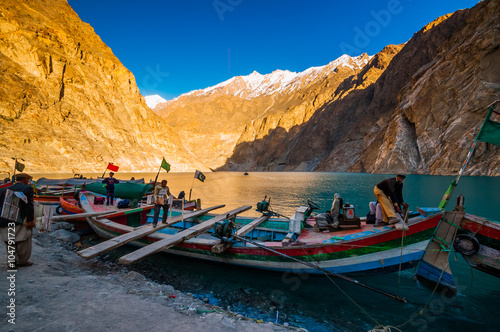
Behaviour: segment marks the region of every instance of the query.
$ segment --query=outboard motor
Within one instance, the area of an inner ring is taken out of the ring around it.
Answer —
[[[236,230],[236,226],[234,222],[235,218],[235,216],[233,216],[227,215],[225,219],[224,219],[220,222],[215,223],[214,228],[214,230],[212,235],[218,238],[223,242],[227,242],[231,239],[233,234]]]
[[[267,195],[266,195],[263,201],[257,203],[257,206],[256,211],[263,213],[265,215],[269,212],[270,202],[270,197],[268,201],[266,201]]]

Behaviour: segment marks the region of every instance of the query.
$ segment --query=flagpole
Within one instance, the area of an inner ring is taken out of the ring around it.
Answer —
[[[194,183],[194,179],[196,178],[193,178],[191,188],[190,187],[189,200],[187,201],[191,201],[191,195]]]
[[[104,176],[108,168],[109,164],[108,162],[108,165],[105,169],[103,173],[102,177],[104,180]]]
[[[491,115],[493,111],[493,106],[500,100],[496,100],[496,101],[489,105],[489,110],[487,115],[481,126],[481,127],[468,153],[467,157],[462,166],[456,179],[451,183],[442,200],[439,205],[439,209],[444,209],[450,200],[457,185],[464,172],[466,167],[474,152],[476,147],[477,147],[478,139],[484,127]]]
[[[158,172],[155,179],[154,185],[156,185],[158,177],[162,167],[161,168],[161,164],[158,171]]]
[[[13,178],[14,180],[15,178],[16,170],[17,162],[17,158],[12,158],[15,159],[15,163],[14,167]],[[11,181],[14,182],[13,180]]]

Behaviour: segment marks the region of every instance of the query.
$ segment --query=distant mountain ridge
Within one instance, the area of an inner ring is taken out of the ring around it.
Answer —
[[[309,83],[319,80],[329,75],[341,66],[347,67],[356,70],[363,68],[369,61],[372,57],[365,54],[355,57],[344,55],[326,65],[318,67],[312,67],[302,72],[297,73],[286,70],[276,70],[269,74],[262,75],[255,71],[246,76],[237,76],[211,87],[199,90],[192,91],[182,96],[207,96],[218,92],[247,99],[255,98],[259,96],[286,93],[290,93],[294,91],[305,87]]]
[[[184,141],[186,147],[213,169],[225,170],[286,171],[336,171],[386,173],[402,171],[419,174],[457,174],[485,115],[483,107],[500,97],[500,42],[494,32],[499,30],[500,0],[485,0],[470,9],[460,11],[438,18],[421,29],[404,45],[390,45],[372,57],[365,55],[354,58],[344,56],[325,66],[312,68],[300,73],[277,71],[263,76],[255,72],[247,76],[234,77],[217,85],[185,94],[165,104],[159,104],[155,110]],[[500,175],[500,159],[498,147],[482,143],[470,163],[466,174],[479,175]]]
[[[324,66],[311,68],[299,73],[280,70],[264,75],[258,73],[232,78],[215,86],[191,92],[165,102],[158,98],[150,98],[154,113],[139,92],[133,74],[125,68],[89,25],[81,21],[65,0],[4,0],[0,21],[2,36],[0,42],[0,171],[12,170],[13,157],[24,158],[27,172],[95,172],[111,161],[120,166],[120,171],[156,171],[163,156],[172,166],[172,171],[212,170],[249,171],[332,171],[390,173],[402,171],[413,174],[457,174],[485,116],[484,107],[500,97],[500,41],[499,36],[500,0],[484,0],[472,8],[441,17],[421,29],[405,45],[389,45],[373,56],[342,57]],[[480,142],[465,174],[500,176],[500,147]]]
[[[184,138],[184,142],[186,147],[213,169],[223,166],[231,156],[237,143],[241,138],[249,124],[261,118],[275,113],[282,114],[284,107],[289,114],[296,114],[291,118],[287,119],[286,127],[301,124],[313,114],[317,106],[327,101],[331,96],[323,93],[330,90],[322,86],[325,82],[335,87],[347,78],[361,71],[372,58],[366,54],[355,57],[344,55],[328,64],[320,67],[313,67],[299,73],[277,70],[269,74],[264,75],[254,72],[246,76],[238,76],[211,87],[186,93],[166,103],[158,104],[155,108],[155,112],[166,120],[179,136]]]

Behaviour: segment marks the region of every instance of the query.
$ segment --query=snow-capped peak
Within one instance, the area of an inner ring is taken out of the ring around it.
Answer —
[[[355,57],[351,57],[345,54],[325,66],[307,68],[304,72],[297,73],[286,70],[276,70],[269,74],[263,75],[254,70],[250,75],[242,76],[236,76],[218,84],[204,89],[192,91],[186,94],[193,96],[209,95],[218,92],[243,98],[248,99],[263,95],[267,95],[295,90],[304,87],[315,79],[329,75],[337,68],[341,66],[347,67],[353,69],[364,67],[372,57],[365,54]]]
[[[146,104],[152,109],[154,109],[155,108],[157,104],[166,102],[168,101],[158,95],[152,95],[148,96],[145,96]]]

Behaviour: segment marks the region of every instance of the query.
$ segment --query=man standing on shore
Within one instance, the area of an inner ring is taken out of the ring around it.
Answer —
[[[16,267],[29,266],[33,264],[30,260],[32,249],[32,229],[35,225],[34,214],[34,206],[33,202],[34,192],[32,187],[28,183],[32,177],[25,173],[20,173],[15,176],[16,183],[10,187],[0,190],[0,210],[3,214],[0,214],[0,239],[5,242],[7,249],[7,258],[10,250],[14,249],[15,262],[15,266],[8,266],[8,269],[15,269]],[[9,201],[5,202],[8,191],[14,192],[14,195],[10,195]],[[8,242],[14,235],[12,229],[15,230],[14,244]],[[7,208],[15,213],[7,213]],[[6,219],[7,216],[14,219]],[[15,204],[12,202],[18,202]]]
[[[167,180],[162,180],[161,184],[157,185],[154,190],[155,205],[154,206],[153,227],[157,227],[158,218],[159,220],[160,209],[164,208],[163,209],[162,223],[166,223],[169,207],[168,203],[168,199],[171,194],[168,186],[167,185]]]
[[[106,205],[113,205],[114,201],[114,194],[115,184],[119,184],[119,180],[116,179],[112,176],[114,176],[114,172],[110,172],[108,177],[101,182],[106,184],[107,195],[106,196],[107,202],[106,200]]]
[[[400,214],[402,207],[407,208],[408,204],[404,202],[402,192],[403,184],[406,174],[398,173],[396,177],[387,179],[377,184],[374,189],[374,193],[377,199],[381,206],[382,210],[383,217],[383,221],[389,224],[394,224],[399,221],[394,210]]]

